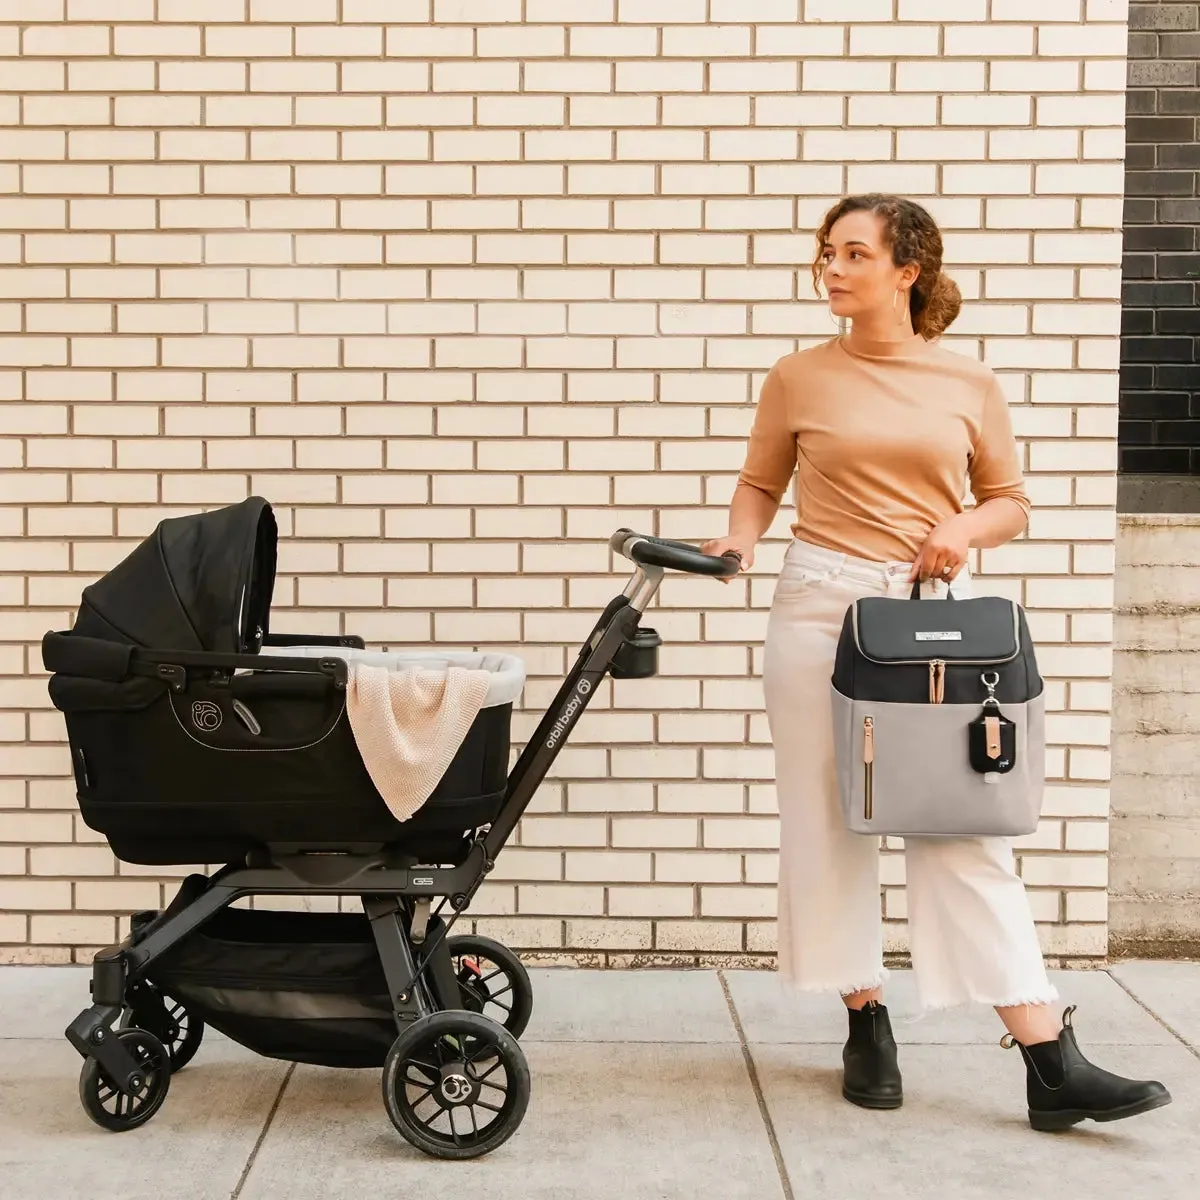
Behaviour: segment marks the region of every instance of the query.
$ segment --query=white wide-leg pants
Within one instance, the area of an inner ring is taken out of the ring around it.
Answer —
[[[875,563],[796,540],[789,548],[775,591],[764,649],[764,692],[775,757],[781,845],[778,896],[779,969],[784,980],[805,990],[826,990],[844,995],[884,983],[878,838],[848,832],[842,821],[837,795],[829,691],[836,646],[846,609],[857,597],[873,594],[907,597],[909,562]],[[1058,995],[1048,980],[1023,883],[1016,873],[1010,840],[999,838],[927,839],[905,839],[908,926],[918,1000],[922,1008],[937,1009],[973,1002],[996,1006],[1052,1003]],[[956,598],[969,596],[972,582],[965,566],[950,586]],[[930,580],[923,585],[923,596],[945,597],[946,582]]]

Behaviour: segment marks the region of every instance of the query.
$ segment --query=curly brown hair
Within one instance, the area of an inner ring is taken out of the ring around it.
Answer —
[[[958,285],[942,271],[943,241],[937,224],[925,208],[911,200],[889,194],[872,193],[845,197],[830,209],[816,235],[816,256],[812,265],[814,288],[818,294],[825,246],[835,223],[849,212],[869,211],[881,218],[885,245],[890,249],[897,268],[916,263],[921,271],[911,287],[910,311],[914,332],[929,338],[939,337],[958,315],[963,302]]]

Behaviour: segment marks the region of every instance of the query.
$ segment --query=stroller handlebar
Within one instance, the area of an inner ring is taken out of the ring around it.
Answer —
[[[742,558],[733,550],[721,556],[708,555],[687,543],[652,537],[624,528],[617,530],[609,541],[611,549],[641,566],[656,566],[705,576],[728,577],[738,574]]]

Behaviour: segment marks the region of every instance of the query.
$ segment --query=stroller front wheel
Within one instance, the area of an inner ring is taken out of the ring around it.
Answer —
[[[108,1131],[119,1132],[136,1128],[150,1120],[165,1101],[170,1082],[171,1072],[168,1051],[154,1035],[142,1029],[128,1028],[117,1031],[115,1035],[139,1068],[139,1086],[130,1094],[125,1094],[115,1085],[94,1058],[87,1058],[81,1070],[79,1085],[80,1099],[87,1114],[97,1124]]]
[[[390,1119],[405,1139],[425,1153],[443,1159],[471,1159],[492,1152],[516,1132],[526,1112],[530,1094],[530,1073],[523,1051],[514,1037],[501,1025],[487,1017],[466,1011],[444,1010],[419,1019],[400,1034],[388,1052],[382,1079],[383,1100]]]

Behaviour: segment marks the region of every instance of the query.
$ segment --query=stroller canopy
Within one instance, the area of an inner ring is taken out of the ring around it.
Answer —
[[[234,653],[258,652],[268,627],[277,556],[277,524],[269,502],[253,496],[239,504],[204,513],[162,520],[152,534],[107,574],[84,590],[73,633],[148,648]]]

